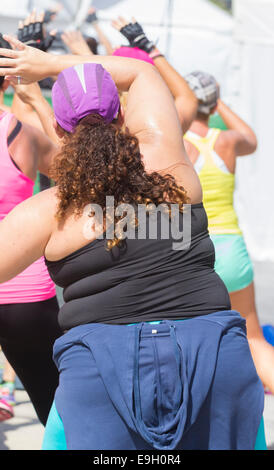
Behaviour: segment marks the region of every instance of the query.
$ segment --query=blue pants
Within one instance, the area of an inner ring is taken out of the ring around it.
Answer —
[[[116,450],[181,449],[185,450],[222,449],[254,449],[264,405],[264,391],[254,367],[245,333],[245,322],[239,314],[230,311],[216,313],[182,322],[164,321],[157,325],[143,323],[129,326],[94,324],[80,326],[72,329],[55,343],[54,357],[60,372],[60,383],[55,396],[55,405],[65,431],[66,448],[70,450]]]

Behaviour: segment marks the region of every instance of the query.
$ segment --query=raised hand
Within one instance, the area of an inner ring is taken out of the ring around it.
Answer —
[[[40,99],[42,93],[39,85],[36,81],[35,83],[29,84],[28,85],[20,84],[20,85],[11,83],[14,89],[14,90],[18,97],[26,104],[32,105],[38,100],[36,99]]]
[[[42,51],[36,48],[28,46],[12,36],[4,35],[4,39],[9,43],[12,49],[6,49],[4,48],[0,49],[0,72],[0,76],[4,76],[14,84],[19,84],[18,77],[20,77],[20,83],[23,84],[33,83],[51,75],[47,73],[47,67],[50,61],[55,60],[55,56]]]
[[[80,31],[66,31],[60,36],[63,41],[68,47],[73,54],[80,55],[93,55],[93,54]]]
[[[37,15],[35,9],[24,21],[20,21],[18,27],[18,39],[29,46],[34,47],[43,51],[47,51],[52,44],[55,38],[55,34],[53,31],[48,35],[44,27],[44,12]]]
[[[142,26],[132,17],[132,22],[128,22],[122,17],[118,17],[118,19],[112,21],[112,26],[120,32],[129,42],[131,47],[137,47],[143,50],[148,53],[149,53],[153,50],[155,46],[153,42],[149,41],[143,30]]]
[[[92,24],[93,23],[97,22],[98,20],[96,13],[96,9],[93,7],[91,7],[88,11],[88,16],[87,16],[85,21],[88,23]]]
[[[48,10],[45,10],[44,23],[49,23],[54,20],[58,13],[63,9],[63,5],[61,3],[57,3],[55,6]]]

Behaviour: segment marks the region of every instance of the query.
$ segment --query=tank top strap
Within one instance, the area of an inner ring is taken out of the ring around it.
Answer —
[[[206,136],[202,137],[198,135],[191,131],[188,131],[184,137],[184,139],[191,143],[199,152],[199,154],[203,156],[205,160],[205,164],[212,166],[217,166],[214,162],[213,155],[212,155],[217,140],[219,136],[221,131],[220,129],[210,128]]]
[[[0,115],[0,151],[1,149],[0,156],[0,160],[6,164],[10,166],[13,166],[10,156],[8,148],[8,133],[10,125],[11,122],[14,116],[12,113],[4,112],[4,113]]]
[[[220,129],[212,128],[211,128],[206,138],[208,145],[208,146],[212,152],[213,151],[217,140],[219,136],[221,131]]]

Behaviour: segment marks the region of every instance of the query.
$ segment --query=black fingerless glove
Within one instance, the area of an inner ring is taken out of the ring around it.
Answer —
[[[91,24],[98,21],[98,19],[96,13],[97,12],[92,12],[94,13],[89,14],[86,19],[86,22]]]
[[[125,26],[120,30],[121,34],[127,38],[129,42],[132,47],[138,47],[138,48],[143,50],[148,53],[150,53],[153,48],[155,47],[153,43],[154,42],[149,41],[144,32],[143,29],[140,24],[136,22],[137,23],[130,23]]]
[[[51,22],[53,18],[53,17],[56,13],[55,11],[49,10],[45,10],[44,16],[44,20],[43,20],[45,24],[47,24]]]
[[[50,35],[44,36],[43,26],[43,22],[34,22],[36,23],[31,23],[18,30],[18,39],[22,42],[31,47],[36,48],[45,52],[48,50],[55,38],[55,37]]]

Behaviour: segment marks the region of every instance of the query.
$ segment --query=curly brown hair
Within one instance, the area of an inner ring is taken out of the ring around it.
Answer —
[[[141,157],[138,139],[113,123],[107,124],[99,115],[93,114],[81,120],[73,134],[66,133],[62,147],[59,153],[55,158],[51,167],[50,175],[57,185],[57,195],[59,202],[57,213],[58,220],[62,220],[69,208],[73,208],[75,215],[81,215],[88,204],[98,204],[106,214],[106,196],[112,196],[114,200],[114,209],[120,204],[153,204],[157,205],[166,203],[170,208],[170,204],[178,204],[183,211],[183,205],[189,201],[186,192],[183,187],[177,185],[173,176],[168,174],[164,176],[156,172],[146,173]],[[118,239],[108,240],[108,249],[120,243]]]

